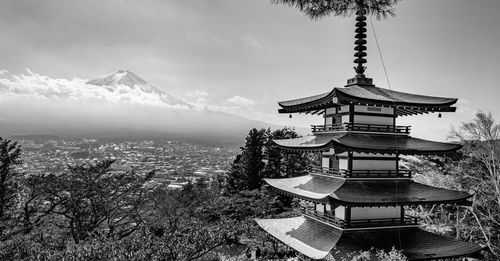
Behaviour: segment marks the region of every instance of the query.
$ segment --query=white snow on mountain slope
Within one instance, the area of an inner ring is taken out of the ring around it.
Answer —
[[[192,106],[185,102],[153,86],[132,72],[125,70],[117,70],[95,79],[84,82],[89,85],[101,86],[112,92],[130,92],[144,96],[151,96],[151,98],[157,97],[163,102],[168,105],[181,108],[192,108]]]
[[[96,103],[96,102],[116,104],[133,104],[166,108],[186,110],[191,109],[192,105],[172,96],[153,86],[131,72],[122,70],[113,72],[92,80],[88,81],[78,78],[69,79],[57,78],[53,78],[35,73],[27,69],[27,73],[15,74],[10,77],[4,76],[0,78],[0,99],[15,100],[15,99],[51,102],[69,102],[74,101]]]
[[[232,113],[242,101],[246,101],[250,111],[252,102],[236,97],[221,105],[212,105],[206,100],[203,106],[193,107],[189,104],[172,96],[148,83],[130,71],[116,71],[93,80],[53,78],[28,71],[26,73],[16,74],[0,74],[0,136],[11,135],[45,133],[75,137],[106,134],[110,136],[127,133],[140,134],[154,133],[161,135],[169,133],[197,137],[219,137],[223,140],[229,138],[240,141],[252,127],[267,128],[269,124],[239,116]]]

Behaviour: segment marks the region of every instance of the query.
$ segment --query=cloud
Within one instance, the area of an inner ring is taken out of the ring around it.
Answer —
[[[462,98],[461,99],[460,98],[456,104],[457,109],[456,112],[458,113],[469,114],[473,114],[475,110],[470,107],[471,103],[466,99]]]
[[[191,108],[179,105],[172,105],[167,98],[168,94],[158,91],[145,91],[134,85],[133,87],[126,85],[100,86],[86,83],[86,79],[76,77],[72,79],[53,78],[33,72],[28,69],[23,73],[11,75],[4,74],[0,76],[0,133],[7,126],[19,126],[29,122],[31,127],[25,129],[52,130],[58,126],[71,126],[76,130],[87,125],[98,129],[102,126],[113,126],[123,128],[138,126],[151,130],[184,128],[185,120],[209,125],[215,122],[220,125],[224,125],[224,116],[234,120],[226,124],[249,124],[244,118],[269,122],[276,122],[276,116],[256,111],[254,107],[256,102],[252,99],[236,95],[229,98],[223,98],[215,94],[198,89],[185,93]],[[240,117],[228,116],[227,114],[235,115]],[[203,119],[196,118],[201,115]],[[11,110],[15,107],[19,110]],[[219,114],[213,112],[224,112]],[[182,119],[182,124],[178,125]]]
[[[252,36],[247,36],[249,35],[242,37],[242,42],[246,45],[254,49],[259,50],[263,48],[264,47],[262,43],[254,37]]]
[[[246,107],[250,107],[254,105],[255,105],[256,102],[248,98],[243,97],[236,95],[226,100],[226,103],[236,105],[234,106],[240,107],[238,106]]]
[[[0,77],[0,135],[49,134],[73,137],[79,137],[89,135],[136,135],[140,134],[155,135],[173,134],[220,137],[241,140],[249,128],[257,126],[262,127],[267,125],[241,117],[243,112],[235,106],[222,102],[218,105],[211,105],[207,93],[199,90],[192,93],[199,96],[196,100],[199,107],[189,108],[171,106],[163,100],[165,95],[152,91],[142,91],[134,86],[121,85],[113,86],[101,86],[86,84],[86,80],[81,78],[67,79],[56,79],[28,71],[21,74]]]
[[[210,95],[207,92],[197,89],[196,90],[188,92],[187,95],[189,97],[196,97],[194,98],[201,97],[205,97]]]
[[[86,79],[76,78],[70,80],[66,79],[57,79],[35,73],[27,69],[27,72],[15,75],[10,78],[4,77],[0,79],[0,96],[6,99],[18,98],[26,100],[32,100],[52,102],[73,101],[93,103],[109,103],[134,104],[177,109],[187,109],[188,107],[184,105],[165,102],[169,97],[167,94],[155,92],[146,92],[137,87],[131,87],[126,85],[108,86],[98,86],[85,83]]]

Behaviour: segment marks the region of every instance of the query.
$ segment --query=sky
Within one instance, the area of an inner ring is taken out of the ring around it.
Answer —
[[[59,0],[2,0],[0,4],[0,73],[0,81],[17,84],[28,77],[31,81],[82,82],[119,69],[130,70],[158,88],[190,103],[276,124],[303,126],[321,123],[322,119],[317,116],[296,115],[291,119],[277,113],[277,101],[302,97],[330,91],[334,87],[342,87],[353,74],[354,17],[329,17],[316,21],[289,7],[271,4],[268,0]],[[390,86],[385,76],[372,28],[368,27],[368,59],[366,75],[372,78],[377,86],[405,92],[459,98],[457,113],[445,113],[440,119],[435,114],[401,119],[399,123],[413,125],[413,136],[437,140],[444,140],[452,125],[471,120],[477,110],[492,112],[496,119],[500,117],[498,73],[500,69],[500,1],[496,0],[402,0],[396,7],[396,17],[373,22],[387,70]],[[28,100],[25,109],[30,109]]]

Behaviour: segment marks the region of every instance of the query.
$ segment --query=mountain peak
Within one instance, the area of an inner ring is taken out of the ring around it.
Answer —
[[[88,81],[85,83],[89,84],[101,86],[110,86],[125,85],[130,87],[148,85],[148,83],[144,80],[132,72],[127,70],[116,70],[100,77]]]
[[[141,96],[148,99],[158,99],[162,102],[168,105],[188,108],[192,108],[193,106],[153,86],[132,72],[127,70],[116,70],[95,79],[89,80],[85,83],[91,85],[101,86],[111,92],[118,92],[120,93],[129,91],[134,93],[135,96]]]

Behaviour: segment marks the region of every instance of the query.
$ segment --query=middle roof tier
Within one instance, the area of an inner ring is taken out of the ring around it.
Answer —
[[[300,177],[277,179],[265,179],[266,183],[280,192],[300,199],[318,203],[332,203],[340,205],[353,206],[375,206],[408,205],[442,204],[449,203],[468,204],[467,199],[472,196],[466,192],[434,187],[407,180],[403,181],[350,181],[343,179],[334,178],[317,175],[306,175]]]
[[[415,155],[439,155],[450,154],[455,152],[462,147],[460,144],[437,142],[423,139],[415,138],[405,135],[383,134],[360,133],[350,132],[339,132],[327,134],[307,136],[299,138],[289,139],[279,139],[273,140],[273,143],[280,148],[290,151],[327,151],[333,148],[336,154],[348,151],[369,153],[392,154]]]

